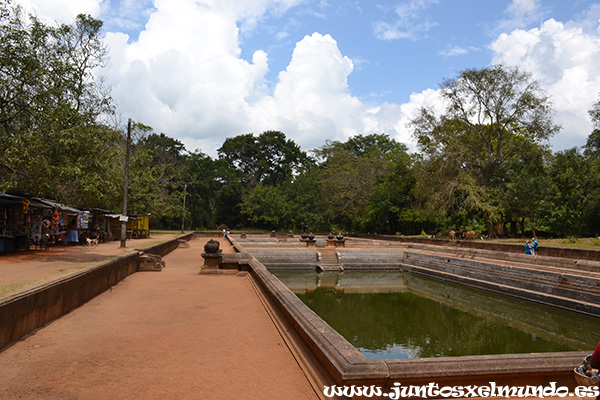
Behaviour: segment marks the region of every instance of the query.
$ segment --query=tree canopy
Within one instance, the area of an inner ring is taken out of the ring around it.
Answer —
[[[532,145],[543,150],[548,139],[561,128],[553,123],[550,101],[530,75],[517,69],[499,65],[488,68],[480,69],[468,69],[460,73],[457,78],[444,80],[441,87],[441,93],[446,102],[445,114],[437,115],[430,109],[423,108],[418,116],[411,122],[419,147],[429,162],[424,178],[425,195],[436,199],[436,205],[445,211],[457,206],[469,211],[481,214],[490,233],[495,236],[494,220],[499,220],[501,213],[501,198],[505,187],[511,177],[503,174],[503,166],[506,162],[518,160]],[[442,195],[432,195],[431,190],[440,191]]]
[[[547,140],[561,128],[553,122],[552,104],[538,82],[518,68],[498,65],[479,69],[467,69],[440,84],[445,107],[440,113],[423,107],[410,123],[419,151],[410,154],[406,145],[385,133],[369,133],[329,142],[307,153],[281,131],[269,130],[258,134],[233,132],[223,143],[214,159],[201,151],[189,152],[182,142],[139,121],[133,124],[133,139],[130,164],[129,209],[132,213],[151,213],[154,227],[176,229],[180,227],[215,228],[223,224],[233,228],[420,234],[425,231],[478,229],[482,234],[515,236],[539,232],[559,236],[600,234],[600,99],[589,111],[593,129],[583,147],[551,152]],[[95,207],[119,211],[122,204],[126,134],[118,122],[118,112],[96,71],[106,62],[107,53],[100,36],[102,21],[80,14],[72,23],[49,26],[7,1],[0,1],[0,191],[21,190],[76,206]]]

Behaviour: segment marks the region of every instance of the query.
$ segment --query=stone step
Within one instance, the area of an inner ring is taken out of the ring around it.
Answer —
[[[600,306],[594,302],[582,302],[571,298],[513,286],[485,280],[450,273],[422,266],[404,264],[403,268],[404,270],[458,283],[506,294],[554,306],[595,316],[600,315]]]
[[[343,266],[342,266],[338,264],[320,264],[317,266],[317,270],[320,271],[342,271],[344,270]]]
[[[405,264],[437,270],[442,273],[457,275],[469,279],[477,279],[490,280],[493,276],[496,283],[529,290],[542,287],[544,292],[550,295],[564,296],[582,301],[593,301],[600,300],[599,280],[592,278],[584,278],[577,276],[548,272],[532,275],[528,268],[498,264],[492,264],[462,260],[464,262],[452,262],[448,259],[437,256],[419,257],[413,254],[404,260]]]

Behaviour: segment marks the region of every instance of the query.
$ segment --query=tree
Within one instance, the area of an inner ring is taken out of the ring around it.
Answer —
[[[397,165],[406,165],[408,158],[405,146],[384,135],[371,135],[365,136],[360,135],[350,138],[346,143],[336,142],[327,142],[325,146],[315,151],[315,155],[323,160],[319,174],[319,185],[321,189],[322,198],[326,206],[325,216],[333,223],[339,227],[347,230],[371,227],[375,229],[384,231],[390,229],[390,217],[395,225],[401,206],[392,211],[393,204],[397,204],[395,199],[386,199],[385,203],[371,203],[374,193],[381,195],[389,194],[396,191],[392,186],[393,180],[389,176],[394,172],[398,172]]]
[[[54,87],[52,80],[52,67],[56,58],[51,36],[52,30],[31,16],[29,25],[23,16],[21,8],[2,2],[2,11],[0,25],[0,136],[13,136],[20,131],[33,128],[36,124],[36,120],[42,117],[49,107]]]
[[[100,90],[92,75],[92,70],[103,62],[106,52],[99,36],[101,21],[80,14],[73,25],[62,25],[55,28],[47,26],[31,15],[26,20],[20,7],[1,2],[0,19],[0,190],[16,189],[25,190],[72,204],[99,205],[103,203],[112,206],[114,201],[113,190],[119,186],[115,160],[120,160],[120,133],[99,122],[100,115],[111,112],[110,97]]]
[[[414,195],[415,177],[412,157],[405,153],[404,157],[396,159],[386,176],[374,187],[372,195],[366,207],[360,230],[372,232],[385,232],[391,234],[397,232],[405,234],[419,234],[423,228],[425,221],[418,212],[418,206]]]
[[[584,203],[588,189],[589,165],[578,148],[571,148],[554,154],[549,174],[552,182],[551,191],[548,197],[550,203],[545,218],[553,233],[560,235],[580,236],[585,228],[583,216]]]
[[[105,65],[107,50],[100,36],[100,32],[103,22],[88,15],[79,14],[72,25],[61,24],[55,31],[54,36],[59,58],[63,61],[61,71],[62,81],[70,107],[90,121],[95,121],[97,117],[105,113],[113,113],[113,107],[108,91],[103,88],[101,82],[95,81],[92,72],[96,69]]]
[[[437,196],[432,196],[436,207],[444,212],[457,205],[481,214],[485,221],[489,234],[495,237],[494,221],[501,217],[500,203],[502,180],[499,170],[504,163],[518,155],[525,142],[544,148],[548,138],[558,131],[559,127],[553,123],[550,101],[536,81],[532,80],[531,75],[512,68],[497,65],[492,67],[480,69],[468,69],[460,73],[457,78],[444,80],[441,86],[441,93],[446,103],[445,114],[437,115],[431,109],[423,108],[411,122],[413,133],[429,165],[425,172],[429,177],[424,185],[441,193]]]
[[[308,160],[307,155],[291,140],[287,140],[284,133],[277,131],[266,131],[256,137],[252,134],[242,135],[226,139],[223,145],[218,150],[219,156],[230,164],[232,168],[240,173],[240,178],[246,187],[252,188],[261,182],[266,184],[275,185],[290,180]]]
[[[182,143],[163,134],[156,134],[151,127],[138,123],[133,123],[133,135],[136,139],[132,150],[130,174],[130,209],[135,213],[151,213],[156,224],[166,228],[174,228],[180,225],[182,214],[182,206],[185,181],[184,177],[185,169],[184,147]]]
[[[521,235],[525,235],[525,221],[528,220],[531,224],[531,229],[534,237],[540,221],[549,206],[548,200],[551,196],[552,182],[549,175],[549,168],[552,158],[550,152],[543,149],[528,141],[523,141],[520,152],[514,157],[509,160],[501,167],[501,171],[503,184],[500,189],[502,193],[501,200],[501,209],[506,222],[510,222],[512,235],[517,236],[519,229]]]
[[[251,223],[251,227],[257,227],[269,229],[276,229],[290,226],[290,214],[289,203],[285,191],[279,186],[267,185],[260,183],[249,191],[240,205],[242,215],[245,215]]]
[[[589,112],[589,114],[591,118],[592,123],[595,129],[600,129],[600,100],[598,100],[592,107],[592,108]]]
[[[586,194],[583,204],[583,217],[586,224],[586,234],[593,235],[597,237],[600,232],[600,100],[593,105],[593,107],[589,112],[594,129],[589,136],[583,149],[583,153],[585,158],[588,169],[587,179],[588,183]]]
[[[367,135],[356,135],[350,138],[344,143],[334,142],[336,145],[349,151],[356,157],[372,156],[376,156],[383,159],[394,160],[394,161],[406,157],[407,151],[407,147],[403,144],[398,142],[391,138],[386,134],[371,134]]]

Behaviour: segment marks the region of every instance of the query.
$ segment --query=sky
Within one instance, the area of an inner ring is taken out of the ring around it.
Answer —
[[[48,23],[71,23],[82,12],[104,21],[102,37],[110,53],[106,65],[95,73],[112,89],[112,96],[122,122],[130,118],[182,142],[188,151],[199,151],[214,157],[226,138],[251,133],[257,135],[268,130],[282,131],[305,151],[321,147],[329,140],[345,141],[352,136],[384,133],[417,151],[408,123],[420,107],[429,106],[443,110],[438,88],[444,79],[455,78],[466,68],[485,68],[499,63],[529,72],[549,95],[555,112],[554,119],[563,129],[549,141],[553,151],[584,145],[593,129],[588,112],[600,98],[600,3],[590,0],[143,0],[13,0]]]

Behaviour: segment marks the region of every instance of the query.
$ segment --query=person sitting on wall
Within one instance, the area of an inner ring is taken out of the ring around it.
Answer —
[[[532,246],[530,241],[528,240],[526,243],[525,248],[526,254],[531,255],[532,253]]]

